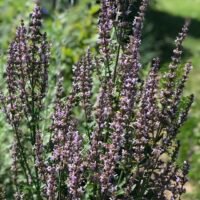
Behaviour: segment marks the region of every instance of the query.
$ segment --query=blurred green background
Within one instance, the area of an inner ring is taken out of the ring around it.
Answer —
[[[155,55],[161,58],[163,68],[168,65],[173,47],[173,42],[181,28],[186,17],[192,19],[189,35],[184,43],[184,52],[183,61],[191,60],[194,67],[187,85],[186,94],[194,93],[196,97],[188,120],[185,124],[179,136],[181,141],[180,163],[187,159],[191,162],[190,180],[187,186],[187,193],[184,197],[185,200],[200,200],[200,105],[200,0],[154,0],[147,14],[143,36],[143,44],[141,48],[142,62],[146,65]],[[64,74],[66,90],[70,88],[72,66],[90,45],[95,52],[97,46],[98,32],[97,28],[99,7],[98,1],[92,0],[41,0],[44,19],[44,29],[47,33],[52,45],[51,52],[52,56],[50,70],[50,91],[53,91],[56,75],[60,71]],[[6,64],[6,56],[9,43],[14,36],[16,27],[23,18],[27,23],[29,14],[32,10],[34,5],[34,0],[0,0],[0,71],[1,83],[0,87],[4,88],[4,80],[3,80]],[[10,141],[12,137],[9,127],[5,125],[1,113],[0,116],[0,184],[9,186],[10,182],[8,178],[10,161],[9,157]]]

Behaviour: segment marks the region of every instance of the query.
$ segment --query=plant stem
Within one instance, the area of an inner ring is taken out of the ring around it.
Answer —
[[[119,58],[121,46],[119,43],[117,50],[117,53],[115,65],[114,70],[113,79],[113,83],[115,83],[117,75],[117,69]]]

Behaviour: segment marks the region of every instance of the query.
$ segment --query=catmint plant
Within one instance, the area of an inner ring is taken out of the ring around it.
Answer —
[[[99,32],[98,51],[95,55],[89,48],[76,64],[72,65],[73,76],[71,92],[66,96],[62,75],[59,75],[56,87],[56,94],[54,99],[49,128],[44,130],[42,124],[50,120],[44,117],[43,113],[47,108],[45,103],[48,89],[48,69],[50,61],[50,46],[47,38],[47,34],[42,32],[41,9],[37,4],[30,17],[30,23],[26,26],[22,20],[16,31],[16,35],[9,48],[6,72],[6,91],[0,95],[2,109],[13,132],[13,142],[11,150],[12,165],[11,170],[11,177],[14,190],[13,199],[20,200],[24,199],[51,200],[99,200],[158,200],[163,199],[178,200],[185,191],[185,185],[190,166],[186,160],[181,166],[176,163],[180,146],[177,135],[186,119],[193,101],[193,95],[183,98],[183,92],[192,64],[187,62],[182,68],[181,58],[183,49],[182,44],[187,34],[189,24],[187,20],[175,41],[175,47],[172,53],[171,61],[164,74],[160,72],[160,58],[154,58],[151,62],[151,67],[146,77],[141,72],[147,70],[142,64],[142,57],[140,50],[142,31],[145,15],[149,2],[148,0],[142,0],[137,14],[132,22],[128,21],[124,14],[129,15],[133,2],[117,0],[102,0],[98,28]],[[5,193],[1,192],[1,195],[6,197]]]

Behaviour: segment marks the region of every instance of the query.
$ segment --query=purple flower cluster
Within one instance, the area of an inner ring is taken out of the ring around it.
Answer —
[[[190,167],[186,161],[180,167],[176,162],[180,145],[176,137],[187,116],[193,101],[193,95],[183,98],[183,91],[192,67],[192,63],[187,63],[184,68],[178,71],[181,59],[183,41],[187,34],[189,22],[185,23],[175,42],[176,47],[173,53],[172,60],[164,77],[160,71],[160,62],[158,58],[153,59],[150,70],[147,76],[141,76],[142,69],[140,51],[142,31],[145,15],[149,2],[148,0],[142,0],[137,14],[132,24],[132,35],[128,36],[127,44],[122,44],[118,37],[119,31],[128,25],[122,15],[130,10],[127,1],[113,0],[102,0],[99,24],[100,55],[95,58],[89,50],[73,68],[73,76],[72,89],[67,98],[64,93],[63,79],[60,75],[57,84],[54,105],[51,117],[51,124],[47,132],[42,129],[42,123],[46,121],[42,114],[48,83],[49,47],[45,33],[41,33],[41,10],[37,4],[32,14],[30,22],[27,29],[23,21],[17,29],[16,36],[10,47],[8,54],[8,62],[6,71],[7,91],[5,95],[1,94],[0,98],[3,109],[14,134],[14,140],[12,148],[12,178],[15,191],[13,199],[17,199],[78,200],[84,199],[141,200],[179,199],[185,191],[184,185],[187,181],[187,175]],[[117,37],[110,38],[112,31]],[[113,43],[118,44],[118,48],[114,48]]]
[[[81,105],[85,113],[86,122],[91,120],[91,112],[92,106],[90,100],[91,102],[92,92],[92,82],[93,64],[90,50],[88,49],[86,54],[81,60],[81,61],[76,64],[73,69],[74,74],[73,87],[74,91],[78,97],[81,103]]]
[[[113,20],[113,8],[114,4],[113,0],[102,0],[101,2],[102,6],[101,7],[101,11],[99,21],[99,34],[100,52],[106,65],[109,65],[110,61],[111,51],[110,47],[111,39],[111,32]],[[109,71],[108,71],[109,73],[111,72]]]
[[[41,33],[41,10],[39,6],[36,6],[31,16],[30,23],[27,29],[23,21],[22,21],[16,32],[16,36],[14,40],[10,45],[8,53],[8,61],[6,71],[7,93],[6,95],[1,94],[1,100],[7,119],[15,134],[15,141],[14,143],[17,148],[15,148],[17,158],[16,160],[20,167],[22,169],[18,175],[20,177],[22,173],[25,177],[27,186],[31,188],[32,183],[34,189],[28,189],[30,197],[34,198],[33,190],[37,190],[37,198],[41,199],[40,183],[38,171],[38,166],[42,163],[40,156],[42,150],[39,146],[40,139],[38,135],[40,128],[41,112],[43,109],[43,100],[46,94],[48,78],[49,54],[49,45],[46,39],[46,33]],[[21,200],[20,194],[15,197]],[[35,166],[31,166],[33,162]],[[30,147],[35,147],[35,149]]]

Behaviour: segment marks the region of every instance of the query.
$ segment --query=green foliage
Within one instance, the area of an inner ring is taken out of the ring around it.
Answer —
[[[163,11],[167,12],[171,14],[176,15],[183,17],[189,17],[193,18],[200,19],[200,14],[199,10],[200,0],[192,0],[194,1],[188,0],[167,0],[169,1],[161,0],[157,0],[156,4],[156,8]]]

